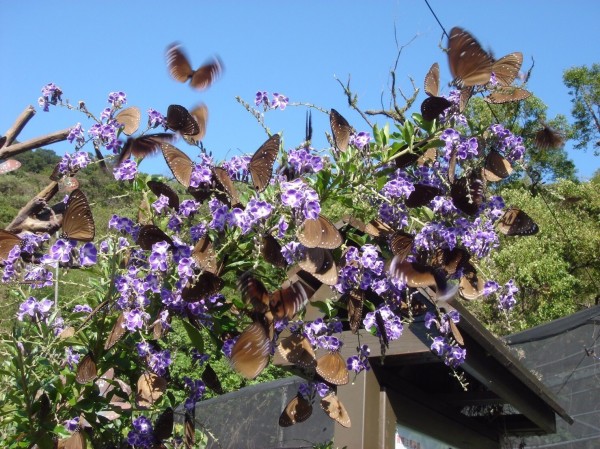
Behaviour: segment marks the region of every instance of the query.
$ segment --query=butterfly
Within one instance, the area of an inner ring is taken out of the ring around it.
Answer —
[[[104,348],[105,350],[109,350],[117,343],[121,340],[126,333],[126,329],[124,326],[126,319],[125,314],[126,313],[122,312],[117,319],[105,343]]]
[[[492,104],[502,104],[510,102],[515,102],[524,100],[528,98],[532,95],[531,92],[521,88],[509,86],[504,87],[500,86],[493,89],[489,95],[483,98],[485,101]]]
[[[400,261],[405,260],[408,255],[411,254],[413,245],[414,237],[413,235],[400,230],[395,232],[390,238],[389,243],[390,249],[394,256],[398,256]]]
[[[457,85],[461,87],[467,86],[484,85],[489,82],[492,70],[493,58],[487,53],[470,33],[458,27],[451,28],[448,44],[448,59],[451,73],[454,78]]]
[[[141,113],[138,107],[130,107],[120,111],[114,118],[117,122],[121,124],[123,132],[125,135],[129,136],[133,134],[138,130],[140,122],[141,117]]]
[[[319,215],[317,219],[306,219],[297,232],[298,239],[305,247],[310,248],[318,247],[328,249],[334,249],[340,246],[343,240],[341,235],[337,228],[329,219],[322,215]]]
[[[261,248],[261,253],[264,259],[271,264],[277,267],[281,268],[285,268],[287,265],[287,263],[281,252],[282,248],[278,241],[271,234],[267,234],[262,237]]]
[[[175,191],[168,185],[162,182],[151,180],[147,182],[147,185],[154,194],[159,198],[161,194],[165,196],[169,199],[168,206],[178,211],[179,209],[180,201],[179,197]]]
[[[84,193],[81,190],[77,189],[70,194],[63,217],[61,238],[72,239],[84,242],[88,242],[93,240],[95,235],[95,225],[90,206]]]
[[[191,256],[199,267],[203,270],[216,274],[217,274],[217,262],[218,264],[217,256],[209,237],[205,235],[198,240],[191,254]]]
[[[196,144],[203,139],[206,133],[206,129],[208,120],[208,107],[204,104],[200,104],[190,111],[190,113],[195,120],[198,125],[198,132],[193,135],[185,135],[183,136],[185,140],[192,144]]]
[[[182,297],[185,301],[190,302],[197,301],[208,296],[214,295],[222,289],[224,285],[223,279],[219,276],[209,271],[205,271],[192,283],[191,281],[182,291]]]
[[[158,227],[154,225],[148,224],[150,225],[143,225],[140,229],[138,235],[136,243],[144,250],[151,250],[154,244],[160,242],[167,242],[171,247],[173,244],[173,240],[163,231]]]
[[[171,76],[176,80],[183,83],[190,81],[190,86],[198,90],[203,90],[209,87],[221,74],[223,70],[223,66],[221,60],[217,57],[210,60],[196,70],[192,69],[190,62],[179,44],[175,43],[168,46],[166,53],[167,65]]]
[[[522,65],[523,59],[523,54],[520,52],[514,52],[494,61],[492,65],[492,71],[494,74],[499,86],[510,86],[518,75]]]
[[[20,237],[13,233],[5,230],[0,229],[0,262],[7,260],[12,249],[16,246],[22,247],[24,241]]]
[[[523,211],[515,207],[511,207],[503,214],[498,223],[499,231],[508,236],[519,235],[525,236],[529,235],[533,235],[539,232],[539,228],[532,218]]]
[[[349,373],[345,362],[339,351],[330,351],[318,358],[316,372],[327,382],[336,385],[346,385],[349,381]]]
[[[168,107],[165,122],[167,128],[187,136],[199,134],[200,128],[196,120],[184,106],[173,104]]]
[[[154,154],[159,150],[164,142],[173,142],[177,135],[170,133],[154,133],[135,138],[129,137],[118,155],[116,165],[120,165],[123,161],[127,159],[132,155],[139,158]]]
[[[219,167],[213,167],[212,170],[213,175],[216,181],[216,188],[221,191],[226,193],[227,197],[224,202],[230,202],[232,207],[242,207],[240,200],[238,191],[235,186],[233,182],[226,169]]]
[[[245,302],[251,304],[257,312],[265,313],[270,311],[275,319],[281,319],[286,318],[290,320],[294,318],[305,306],[308,301],[306,292],[302,284],[298,281],[292,283],[286,282],[282,288],[269,293],[263,283],[254,277],[250,272],[246,272],[240,278],[238,282],[238,286]]]
[[[308,419],[312,413],[312,406],[302,395],[298,394],[291,399],[279,417],[279,425],[282,427],[288,427],[294,424],[302,422]]]
[[[329,416],[340,424],[344,427],[349,428],[351,427],[351,421],[347,411],[344,406],[335,393],[332,391],[323,398],[321,399],[320,404],[322,408]]]
[[[352,333],[356,334],[362,322],[362,316],[365,294],[363,290],[356,288],[345,293],[341,298],[342,303],[347,298],[347,309],[349,325]]]
[[[15,159],[8,159],[0,164],[0,174],[5,174],[13,171],[16,170],[21,167],[21,162]]]
[[[250,172],[255,190],[259,193],[265,190],[268,185],[273,173],[273,166],[279,151],[280,143],[280,138],[279,134],[274,134],[255,152],[250,161],[248,167],[249,172]]]
[[[278,345],[278,351],[283,358],[290,363],[297,365],[305,369],[314,369],[317,365],[316,355],[308,339],[301,334],[292,334],[287,337],[283,338]]]
[[[410,193],[405,202],[406,206],[411,208],[424,206],[429,204],[435,197],[441,195],[442,193],[441,189],[437,187],[429,185],[421,184],[414,184],[414,190]]]
[[[458,287],[448,285],[444,274],[442,270],[415,262],[400,261],[399,256],[394,256],[390,265],[389,270],[391,276],[398,279],[409,287],[413,288],[426,287],[436,287],[436,298],[439,300],[446,300],[454,296]]]
[[[84,384],[92,381],[97,378],[97,368],[94,356],[92,352],[89,352],[79,363],[77,367],[75,380],[80,384]]]
[[[68,439],[61,440],[57,443],[60,448],[62,443],[62,448],[67,449],[84,449],[87,447],[85,435],[79,425],[78,427]]]
[[[332,286],[338,283],[338,273],[336,264],[332,253],[330,249],[314,248],[317,250],[322,250],[323,254],[323,261],[322,265],[310,274],[324,284]]]
[[[221,383],[216,373],[212,367],[209,363],[207,363],[202,374],[201,378],[204,383],[212,390],[216,393],[220,395],[224,393]]]
[[[167,387],[167,381],[162,377],[150,372],[145,372],[140,375],[137,382],[136,401],[136,405],[141,408],[149,408],[161,398]]]
[[[485,158],[485,164],[483,168],[483,176],[486,181],[495,182],[500,181],[508,177],[512,174],[513,170],[511,163],[496,150],[491,150]]]
[[[541,149],[557,148],[561,147],[564,143],[564,139],[562,135],[545,124],[542,124],[542,128],[536,133],[534,141],[537,147]]]
[[[435,62],[430,68],[425,78],[424,87],[425,91],[429,97],[424,100],[421,105],[421,114],[424,120],[431,121],[439,117],[439,115],[452,105],[450,101],[443,97],[439,97],[439,65]]]
[[[182,151],[167,142],[161,144],[162,153],[168,165],[177,181],[185,187],[188,188],[190,187],[191,176],[193,172],[194,165],[191,159]]]
[[[171,437],[173,432],[174,418],[174,411],[170,406],[159,415],[154,424],[153,429],[153,434],[155,442],[160,444],[162,441]]]
[[[482,180],[475,172],[472,175],[459,178],[454,181],[451,186],[451,198],[455,207],[470,216],[476,216],[483,201],[483,193],[484,185]]]
[[[253,321],[242,333],[233,346],[231,353],[231,362],[234,369],[243,376],[248,379],[254,379],[261,373],[268,363],[271,352],[271,347],[270,330],[271,324],[267,323],[263,316],[255,316]]]
[[[464,298],[468,300],[473,300],[479,298],[483,293],[484,283],[477,275],[475,268],[468,262],[463,269],[463,275],[460,279],[459,286],[459,294]]]
[[[443,269],[447,275],[453,275],[461,268],[467,264],[470,258],[470,254],[464,249],[460,247],[456,247],[451,250],[447,249],[438,249],[435,254],[432,260],[432,265]]]
[[[335,145],[340,151],[346,151],[348,147],[351,133],[352,133],[352,128],[346,119],[334,109],[330,109],[330,124],[332,132]]]

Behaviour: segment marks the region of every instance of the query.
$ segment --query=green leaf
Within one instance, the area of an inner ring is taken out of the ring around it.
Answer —
[[[199,353],[204,353],[204,340],[199,330],[192,325],[186,320],[182,320],[183,325],[193,346],[197,349]]]

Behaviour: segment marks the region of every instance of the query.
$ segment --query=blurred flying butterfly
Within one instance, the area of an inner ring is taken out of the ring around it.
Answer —
[[[214,392],[220,395],[225,393],[223,389],[220,381],[216,373],[212,367],[209,363],[207,363],[202,374],[201,378],[205,385],[209,388]]]
[[[109,350],[126,334],[126,329],[124,325],[126,321],[125,312],[122,312],[117,319],[105,343],[104,348],[105,350]]]
[[[411,208],[424,206],[429,204],[435,197],[441,195],[442,193],[441,189],[437,187],[429,185],[423,184],[415,184],[414,189],[407,198],[405,202],[406,206]]]
[[[151,180],[147,182],[147,185],[154,194],[159,198],[161,194],[165,196],[169,199],[168,206],[178,211],[179,209],[180,201],[179,197],[175,191],[168,185],[162,182]]]
[[[521,88],[515,87],[508,86],[504,87],[498,87],[494,88],[488,96],[483,98],[485,101],[492,104],[504,104],[504,103],[521,101],[531,96],[531,92]]]
[[[371,221],[365,225],[365,233],[366,233],[374,237],[379,237],[388,236],[392,235],[395,231],[388,224],[381,220],[376,218]]]
[[[183,152],[174,146],[168,143],[162,143],[161,148],[165,159],[174,176],[184,187],[189,188],[192,174],[193,173],[194,165],[191,159]]]
[[[310,248],[318,247],[328,249],[334,249],[340,246],[343,241],[341,234],[333,223],[329,219],[322,215],[319,215],[317,219],[306,219],[297,232],[298,239],[305,247]]]
[[[482,296],[484,287],[484,283],[478,276],[476,270],[469,262],[463,270],[463,275],[460,279],[459,286],[459,294],[464,298],[468,300],[473,300],[478,298]]]
[[[281,252],[282,248],[276,238],[270,234],[267,234],[262,237],[261,248],[261,253],[264,259],[271,264],[277,267],[281,268],[285,268],[287,265],[287,263]]]
[[[506,178],[512,174],[513,170],[511,163],[496,150],[491,150],[486,157],[483,173],[485,179],[490,182],[496,182]]]
[[[312,406],[302,395],[298,394],[291,399],[282,412],[279,418],[279,425],[282,427],[288,427],[294,424],[302,422],[308,419],[312,413]]]
[[[343,301],[347,297],[347,309],[349,325],[352,333],[356,334],[362,322],[362,317],[363,307],[365,295],[363,290],[356,288],[354,288],[343,295],[341,299]]]
[[[95,225],[90,207],[86,197],[81,190],[77,189],[70,194],[63,217],[61,238],[72,239],[84,242],[88,242],[93,240],[95,235]]]
[[[399,256],[394,256],[389,268],[390,275],[394,278],[398,279],[409,287],[413,288],[426,287],[436,287],[436,298],[439,300],[446,300],[450,298],[455,294],[457,287],[452,287],[447,284],[446,278],[442,270],[415,262],[400,261]]]
[[[291,283],[286,283],[279,289],[269,293],[263,283],[254,277],[247,271],[240,278],[238,282],[238,286],[245,302],[251,304],[257,312],[265,313],[270,311],[275,319],[282,319],[285,317],[291,320],[304,308],[308,300],[303,284],[298,281]]]
[[[184,139],[189,142],[187,143],[195,144],[201,141],[204,137],[206,133],[207,124],[208,120],[208,107],[204,104],[200,104],[190,111],[190,113],[195,120],[198,125],[199,130],[196,134],[188,136],[184,135]]]
[[[205,235],[200,238],[194,247],[191,256],[199,267],[203,270],[216,274],[217,272],[217,264],[218,262],[216,253],[208,235]]]
[[[350,138],[352,132],[352,128],[346,119],[334,109],[330,109],[330,123],[335,145],[340,151],[346,151],[348,147]]]
[[[320,402],[322,408],[329,416],[340,424],[344,427],[349,428],[351,427],[351,421],[347,411],[344,406],[335,393],[332,391],[323,398]]]
[[[451,195],[452,201],[455,207],[470,216],[476,216],[483,201],[483,191],[484,187],[483,182],[475,172],[472,175],[459,178],[454,181],[451,186]]]
[[[487,53],[470,33],[458,27],[454,27],[450,32],[448,44],[448,59],[451,73],[459,87],[479,85],[483,85],[489,82],[491,76],[493,60],[491,56]]]
[[[238,338],[233,347],[231,353],[231,362],[234,369],[243,376],[248,379],[254,379],[261,373],[268,363],[271,352],[271,341],[269,337],[269,324],[265,322],[264,317],[254,317],[256,318],[242,333]]]
[[[305,369],[312,369],[316,368],[317,364],[315,353],[308,339],[301,334],[292,334],[281,340],[278,346],[278,351],[282,357],[290,363],[297,365]]]
[[[499,231],[508,236],[519,235],[523,236],[533,235],[539,232],[539,228],[532,218],[523,211],[515,207],[511,207],[503,214],[498,223]]]
[[[208,271],[204,271],[195,281],[194,283],[189,283],[182,291],[182,299],[188,302],[193,302],[217,293],[224,287],[224,282],[221,277]]]
[[[514,52],[494,61],[491,69],[495,76],[497,83],[501,86],[510,86],[517,77],[521,68],[523,60],[523,56],[521,52]]]
[[[468,102],[472,96],[474,90],[474,86],[468,86],[460,89],[459,104],[459,112],[462,113],[464,112],[468,103]]]
[[[173,104],[168,107],[165,123],[167,128],[185,135],[197,135],[200,131],[199,126],[195,119],[186,108],[180,105]]]
[[[0,262],[7,260],[12,249],[16,246],[20,247],[25,243],[20,237],[13,233],[5,230],[0,229]]]
[[[207,88],[221,75],[223,68],[221,60],[217,57],[212,59],[194,71],[187,57],[179,44],[175,43],[169,46],[166,51],[167,65],[170,73],[173,78],[178,81],[184,83],[190,80],[190,86],[198,90],[202,90]]]
[[[255,152],[250,161],[248,167],[249,172],[250,172],[255,190],[259,193],[265,190],[268,185],[273,173],[273,166],[278,154],[280,145],[280,138],[279,134],[274,134]]]
[[[76,372],[76,376],[75,378],[78,383],[83,384],[90,382],[97,378],[97,368],[94,356],[90,351],[79,363]]]
[[[167,382],[164,378],[150,372],[144,372],[139,376],[137,383],[136,397],[135,399],[137,407],[144,408],[149,408],[158,401],[166,390]]]
[[[125,143],[117,159],[116,165],[120,165],[123,161],[127,159],[132,155],[139,158],[154,154],[160,149],[162,143],[171,142],[176,138],[176,135],[171,133],[156,133],[154,134],[150,134],[134,138],[129,137]]]
[[[562,135],[545,124],[542,124],[542,128],[536,133],[534,141],[537,147],[541,149],[557,148],[561,147],[564,143],[564,139]]]
[[[329,351],[318,359],[317,360],[317,373],[328,383],[336,385],[346,385],[349,381],[349,374],[346,363],[341,355],[338,351]]]
[[[21,162],[15,159],[8,159],[0,164],[0,174],[5,174],[13,171],[16,170],[21,167]]]
[[[460,269],[467,264],[470,258],[470,255],[464,248],[456,247],[451,250],[447,249],[438,249],[434,256],[431,264],[432,266],[441,268],[445,271],[447,275],[453,275]]]
[[[120,111],[114,118],[117,122],[124,126],[122,128],[124,134],[128,136],[132,135],[138,130],[140,122],[141,117],[141,113],[138,107],[130,107]]]
[[[230,202],[232,208],[238,207],[242,206],[240,202],[239,193],[227,171],[227,170],[221,167],[213,167],[212,170],[214,176],[216,180],[216,188],[221,191],[225,192],[228,198],[224,202]]]
[[[407,233],[403,231],[396,231],[391,237],[389,242],[390,250],[394,255],[399,257],[400,261],[405,260],[408,255],[411,254],[413,245],[414,237],[412,234]]]
[[[136,243],[144,250],[151,250],[154,244],[160,242],[167,242],[169,246],[173,246],[173,240],[163,231],[158,227],[154,225],[148,224],[150,225],[144,225],[140,228],[138,236]]]

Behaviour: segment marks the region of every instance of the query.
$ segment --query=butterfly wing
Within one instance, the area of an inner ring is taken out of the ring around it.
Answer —
[[[250,161],[248,168],[251,175],[255,190],[259,193],[265,190],[268,185],[273,173],[273,166],[279,151],[280,142],[280,138],[279,134],[274,134],[255,152]]]
[[[500,219],[498,225],[499,231],[508,236],[519,235],[524,236],[533,235],[539,232],[539,228],[532,218],[523,211],[514,207],[510,207],[503,215]]]
[[[315,353],[310,343],[307,338],[300,334],[293,334],[281,340],[278,346],[278,351],[284,359],[291,363],[306,369],[312,369],[316,368],[317,364]]]
[[[485,51],[474,37],[468,32],[458,27],[454,27],[451,31],[448,43],[448,58],[451,72],[456,81],[459,86],[466,86],[483,85],[489,82],[491,75],[493,61],[489,54]]]
[[[520,52],[513,52],[495,61],[492,65],[492,71],[495,75],[498,84],[502,86],[507,86],[511,85],[518,75],[522,65],[523,59],[523,54]]]
[[[483,201],[483,190],[484,186],[482,180],[476,175],[474,176],[466,176],[455,180],[451,186],[451,196],[454,206],[469,216],[476,216]]]
[[[403,231],[396,231],[390,239],[390,248],[393,254],[399,257],[400,261],[404,261],[409,254],[411,253],[413,244],[414,236]]]
[[[349,373],[344,360],[338,351],[333,352],[329,352],[320,357],[317,361],[317,373],[326,381],[335,385],[346,385],[349,381]]]
[[[305,290],[300,282],[294,282],[271,293],[269,303],[271,311],[275,319],[281,319],[286,318],[291,321],[305,306],[308,301],[308,298]]]
[[[199,267],[203,270],[216,274],[217,272],[217,256],[212,244],[208,236],[204,236],[198,240],[192,252],[191,256]]]
[[[124,311],[122,312],[117,319],[105,343],[104,348],[106,350],[110,350],[117,342],[121,340],[126,333],[126,329],[124,326],[126,320]]]
[[[436,61],[430,68],[428,72],[425,77],[424,84],[424,89],[427,95],[433,97],[437,97],[439,94],[439,80],[440,76],[439,71],[439,65]]]
[[[348,147],[351,133],[352,133],[352,128],[344,117],[340,114],[335,109],[331,109],[330,114],[330,123],[335,145],[341,151],[346,151]]]
[[[521,88],[508,86],[506,87],[499,87],[494,89],[488,96],[484,98],[485,101],[492,104],[502,104],[512,102],[516,102],[521,101],[531,96],[531,92]]]
[[[174,146],[168,143],[162,143],[161,148],[165,159],[174,176],[184,187],[189,188],[190,186],[191,177],[193,170],[193,162],[186,154]]]
[[[151,250],[154,244],[160,242],[166,242],[170,245],[173,245],[173,240],[163,231],[158,227],[154,225],[143,225],[140,229],[136,243],[144,250]]]
[[[344,427],[349,428],[351,427],[351,421],[347,411],[333,390],[321,400],[320,404],[322,408],[329,416],[340,424]]]
[[[0,229],[0,262],[8,259],[10,251],[16,246],[20,246],[23,242],[22,239],[15,234],[11,232],[4,230]]]
[[[138,107],[130,107],[120,111],[114,118],[117,122],[123,125],[123,133],[128,136],[132,135],[138,130],[141,118],[141,113]]]
[[[266,261],[275,266],[281,268],[285,268],[287,265],[287,263],[281,252],[282,248],[278,241],[270,234],[262,236],[261,253]]]
[[[195,135],[199,133],[200,129],[198,124],[195,119],[186,108],[180,105],[173,104],[168,107],[165,123],[168,129],[179,132],[184,135]]]
[[[97,378],[97,369],[95,360],[93,355],[90,351],[79,363],[76,372],[76,376],[75,378],[78,383],[83,384],[90,382]]]
[[[414,189],[407,198],[405,202],[406,206],[411,208],[424,206],[429,204],[436,196],[441,195],[442,191],[437,187],[432,186],[423,184],[415,184]]]
[[[492,182],[496,182],[506,178],[512,174],[513,170],[511,163],[498,152],[493,150],[487,155],[483,172],[483,175],[486,180]]]
[[[248,379],[253,379],[257,377],[267,365],[269,360],[271,349],[271,345],[265,325],[261,322],[255,321],[244,330],[232,348],[231,357],[232,366],[241,375]]]
[[[95,225],[89,204],[85,195],[80,189],[76,189],[71,194],[68,200],[63,218],[62,229],[62,234],[65,238],[77,240],[83,242],[88,242],[93,240],[95,235]]]
[[[155,440],[160,441],[167,439],[171,437],[173,431],[174,419],[174,412],[173,408],[169,407],[164,410],[154,423],[154,434]]]
[[[202,140],[206,134],[206,130],[208,118],[208,107],[204,104],[200,104],[192,110],[191,109],[190,113],[195,120],[198,125],[198,133],[194,135],[188,136],[186,138],[194,144]]]
[[[312,405],[299,394],[288,403],[279,418],[279,425],[282,427],[288,427],[294,424],[302,422],[308,419],[312,413]]]
[[[422,102],[421,107],[421,114],[424,120],[428,121],[432,121],[436,119],[447,109],[452,106],[452,103],[444,97],[428,97]]]
[[[175,43],[167,47],[166,56],[168,69],[171,76],[176,80],[180,82],[186,82],[191,77],[194,72],[187,57],[179,44]]]
[[[351,331],[355,334],[357,333],[361,323],[362,323],[362,316],[364,300],[365,296],[363,290],[359,289],[352,289],[344,295],[347,299],[347,307],[348,319]]]
[[[175,191],[168,185],[162,182],[151,180],[147,182],[147,185],[154,194],[158,197],[162,195],[166,196],[169,200],[169,206],[177,211],[179,209],[180,201],[179,197]]]
[[[220,167],[213,167],[212,170],[215,177],[217,181],[218,188],[226,193],[230,200],[232,207],[237,207],[241,206],[239,194],[231,178],[228,173],[224,168]]]
[[[220,77],[223,71],[223,64],[219,57],[215,57],[196,70],[191,77],[190,86],[198,90],[203,90],[211,86],[213,82]]]

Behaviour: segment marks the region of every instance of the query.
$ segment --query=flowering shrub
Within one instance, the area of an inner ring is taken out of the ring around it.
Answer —
[[[508,312],[514,305],[516,288],[511,281],[502,289],[490,279],[479,292],[476,265],[500,244],[495,225],[501,219],[504,205],[501,198],[484,193],[480,175],[490,148],[504,155],[511,163],[523,159],[523,142],[497,123],[485,131],[471,130],[458,111],[450,108],[437,121],[426,122],[419,114],[393,124],[358,132],[348,130],[348,149],[313,149],[307,141],[286,152],[281,171],[268,166],[269,179],[264,189],[255,189],[246,183],[258,175],[256,157],[236,157],[218,164],[203,150],[198,161],[191,160],[186,182],[166,160],[189,197],[174,206],[167,195],[150,193],[134,160],[127,158],[113,168],[114,177],[152,196],[149,221],[142,223],[139,216],[114,216],[93,243],[23,235],[23,248],[11,251],[4,262],[3,283],[26,281],[10,358],[3,363],[3,371],[14,379],[6,398],[21,415],[7,424],[15,427],[8,447],[19,447],[18,439],[51,448],[51,437],[87,434],[95,441],[117,445],[124,440],[134,447],[151,447],[159,441],[149,415],[178,404],[174,392],[185,391],[185,410],[190,414],[209,386],[207,380],[187,378],[178,384],[169,380],[175,354],[189,358],[190,365],[208,367],[208,362],[223,356],[234,359],[243,349],[235,342],[244,338],[264,352],[260,364],[268,361],[284,329],[303,337],[311,348],[336,355],[344,342],[343,333],[354,318],[360,331],[379,336],[383,347],[402,337],[404,325],[413,319],[419,297],[415,272],[439,295],[463,294],[464,283],[470,283],[478,295],[498,294],[499,308]],[[67,137],[77,151],[62,157],[56,176],[73,176],[93,161],[82,149],[88,144],[104,150],[107,158],[122,152],[124,126],[118,115],[128,100],[124,92],[112,92],[98,119],[81,104],[76,108],[94,122],[86,131],[79,122]],[[312,322],[301,320],[302,313],[289,313],[283,283],[292,264],[307,264],[319,256],[328,260],[328,275],[322,274],[323,258],[313,273],[316,279],[331,286],[330,298],[319,305],[324,316]],[[431,335],[431,350],[454,370],[469,356],[452,331],[460,317],[434,309],[424,318]],[[78,269],[87,273],[92,292],[81,299],[88,303],[70,311],[61,306],[59,270]],[[320,230],[313,245],[307,229],[323,216],[336,219],[346,214],[352,218],[341,230],[342,245],[320,246]],[[287,96],[257,92],[254,113],[262,122],[264,113],[290,105]],[[368,369],[369,347],[363,346],[344,363],[354,374]],[[43,88],[39,104],[43,109],[62,104],[61,89],[51,83]],[[314,381],[303,386],[300,393],[305,398],[330,395],[332,382]],[[183,326],[189,338],[188,350],[170,346],[170,328]],[[163,114],[150,108],[145,133],[166,123]],[[37,289],[57,283],[56,297],[37,297]],[[361,310],[354,317],[340,295],[359,301]],[[231,186],[216,178],[215,167],[222,167],[231,180]],[[275,314],[274,299],[283,297],[284,316]],[[275,240],[276,255],[269,253],[266,236]],[[418,159],[434,148],[428,160]],[[398,270],[387,269],[391,258]],[[406,155],[416,157],[406,164]],[[39,367],[34,377],[31,366]]]

